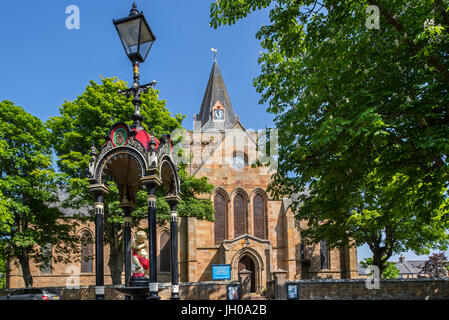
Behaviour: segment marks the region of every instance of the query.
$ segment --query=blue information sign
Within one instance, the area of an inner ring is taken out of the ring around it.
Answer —
[[[231,278],[231,265],[227,264],[222,264],[218,265],[212,265],[212,274],[213,280],[230,280]]]

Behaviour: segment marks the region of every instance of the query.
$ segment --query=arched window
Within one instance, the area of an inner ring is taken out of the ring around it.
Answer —
[[[266,222],[265,205],[263,197],[259,194],[256,194],[253,199],[253,207],[254,229],[254,235],[259,238],[264,239],[268,238],[267,237],[266,226]]]
[[[215,243],[218,244],[222,242],[222,241],[226,239],[226,201],[223,195],[217,192],[214,199],[214,207],[215,211],[214,216],[215,220],[214,225],[214,233]]]
[[[160,272],[170,272],[171,267],[170,262],[171,264],[170,253],[170,234],[169,232],[165,230],[161,232],[160,237]]]
[[[88,231],[84,231],[81,236],[81,273],[92,273],[93,271],[93,238],[90,232]]]
[[[238,237],[239,236],[247,233],[247,223],[246,219],[247,215],[247,210],[244,197],[240,194],[237,194],[234,199],[234,237]]]
[[[329,258],[327,244],[325,240],[324,240],[320,242],[320,253],[321,269],[329,269]]]

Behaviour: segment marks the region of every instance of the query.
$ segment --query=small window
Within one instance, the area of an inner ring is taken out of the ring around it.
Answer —
[[[300,246],[300,257],[301,261],[305,261],[305,242],[303,241],[301,241]]]
[[[170,253],[170,233],[167,231],[163,231],[160,236],[160,272],[170,272],[171,267],[170,264],[171,260]]]
[[[92,273],[93,271],[93,238],[90,232],[88,231],[84,231],[81,237],[81,273]]]

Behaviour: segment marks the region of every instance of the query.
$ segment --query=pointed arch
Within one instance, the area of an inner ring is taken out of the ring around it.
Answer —
[[[253,198],[257,193],[261,195],[264,199],[266,201],[270,200],[269,199],[267,192],[263,189],[258,187],[254,189],[253,189],[249,195],[250,198]]]
[[[232,199],[234,199],[237,194],[241,194],[244,198],[245,200],[249,202],[249,197],[247,192],[240,186],[236,188],[231,192],[230,197]]]
[[[211,196],[211,200],[213,200],[213,199],[217,193],[221,193],[225,198],[225,199],[228,203],[230,199],[230,194],[222,187],[217,187],[212,191]]]
[[[242,259],[246,257],[252,261],[254,265],[254,276],[251,281],[254,281],[255,288],[254,288],[256,292],[260,292],[263,288],[262,279],[262,273],[265,268],[262,258],[257,251],[249,247],[247,247],[240,250],[233,256],[231,260],[231,264],[233,272],[233,278],[238,280],[239,262],[242,262]]]
[[[259,254],[256,250],[250,247],[245,247],[240,250],[233,256],[231,260],[231,264],[233,268],[233,270],[238,270],[238,261],[245,255],[249,255],[253,260],[256,264],[256,268],[261,269],[259,270],[264,270],[264,265],[262,257]]]

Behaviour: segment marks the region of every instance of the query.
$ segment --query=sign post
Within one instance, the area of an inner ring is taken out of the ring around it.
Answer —
[[[212,279],[215,280],[230,280],[231,278],[231,265],[229,264],[219,264],[215,265],[212,265]]]

